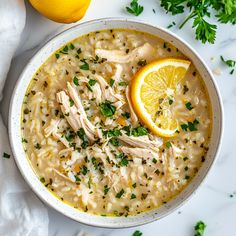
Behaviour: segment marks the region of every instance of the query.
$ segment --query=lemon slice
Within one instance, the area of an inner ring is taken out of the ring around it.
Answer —
[[[172,113],[171,106],[175,98],[177,85],[182,82],[190,65],[190,61],[180,59],[170,58],[155,61],[145,66],[137,72],[132,81],[131,86],[131,100],[135,111],[138,116],[143,123],[154,133],[163,137],[173,137],[178,135],[179,125],[178,120]]]

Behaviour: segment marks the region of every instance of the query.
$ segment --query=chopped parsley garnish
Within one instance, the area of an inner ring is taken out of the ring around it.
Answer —
[[[42,183],[45,183],[45,178],[43,177],[41,177],[40,180]]]
[[[182,124],[181,126],[182,130],[186,131],[190,130],[188,131],[197,131],[198,129],[197,128],[197,124],[198,126],[199,122],[196,118],[193,122],[189,122],[186,124]]]
[[[61,54],[56,53],[55,55],[56,59],[59,59],[60,55]]]
[[[81,170],[80,170],[83,175],[85,175],[89,172],[88,171],[87,167],[83,165],[81,168]]]
[[[183,90],[183,94],[186,94],[189,90],[189,88],[185,85],[184,84]]]
[[[142,126],[138,126],[140,127],[137,127],[133,129],[132,130],[132,135],[136,137],[143,136],[148,134],[148,130],[144,127]]]
[[[128,161],[127,156],[123,156],[121,159],[120,164],[119,162],[120,166],[127,166],[128,165]]]
[[[121,189],[120,192],[119,191],[116,195],[116,198],[121,198],[125,191],[123,190],[125,189]]]
[[[24,138],[22,138],[22,143],[28,143],[28,141]]]
[[[67,45],[59,52],[63,54],[68,54],[68,51],[69,49]]]
[[[81,145],[81,146],[83,149],[87,148],[89,144],[88,139],[83,128],[80,128],[76,133],[79,138],[83,141]]]
[[[74,75],[73,82],[77,87],[79,85],[79,81],[77,77],[75,76]]]
[[[138,4],[138,0],[131,0],[133,1],[129,4],[131,5],[126,7],[127,12],[136,16],[140,15],[143,11],[144,9],[144,7]]]
[[[4,152],[3,154],[3,158],[9,159],[10,158],[10,154],[8,154]]]
[[[112,78],[110,81],[110,85],[112,88],[115,82],[114,78],[113,80]]]
[[[192,102],[187,102],[185,105],[185,106],[188,110],[192,110],[193,108],[192,104],[190,103]]]
[[[94,86],[97,82],[97,80],[90,79],[88,82],[88,83],[90,86]]]
[[[100,105],[100,110],[102,115],[106,117],[110,117],[114,115],[116,111],[116,107],[111,104],[111,102],[107,101],[101,104]]]
[[[83,63],[85,64],[80,65],[80,69],[83,70],[89,70],[89,64],[87,62],[83,60]]]
[[[74,101],[71,99],[69,100],[70,104],[70,108],[71,107],[74,105]]]
[[[127,86],[127,83],[124,81],[122,81],[117,84],[120,86]]]
[[[145,200],[147,198],[148,194],[146,194],[142,193],[141,196],[141,200]]]
[[[203,236],[204,235],[204,231],[206,227],[206,224],[202,221],[198,221],[200,222],[197,222],[194,228],[195,229],[195,233],[194,236]]]
[[[168,149],[172,147],[172,146],[171,142],[167,141],[169,142],[166,142],[166,146]]]
[[[141,59],[143,60],[138,61],[137,65],[142,67],[146,65],[147,65],[147,61],[145,59]]]
[[[81,180],[78,176],[78,175],[73,176],[75,177],[76,182],[81,182]]]
[[[174,101],[171,99],[169,99],[169,105],[172,105]]]
[[[136,195],[132,193],[130,199],[135,199],[136,197]]]
[[[155,165],[157,163],[157,159],[155,158],[153,158],[152,161]]]
[[[103,131],[103,134],[104,136],[109,138],[110,137],[117,137],[121,135],[121,131],[119,129],[115,128],[113,130]]]
[[[236,61],[235,61],[231,59],[226,60],[222,57],[224,56],[220,56],[222,62],[229,67],[234,67],[236,65]]]
[[[104,189],[104,195],[106,195],[110,189],[107,184],[106,186],[105,184]]]
[[[141,231],[137,230],[131,235],[134,236],[142,236],[143,234]]]
[[[69,47],[70,47],[71,51],[72,50],[76,47],[71,43]]]
[[[34,147],[37,149],[41,149],[41,146],[38,142]]]
[[[130,118],[130,113],[129,112],[125,112],[121,114],[122,116],[128,119]]]
[[[131,186],[134,188],[138,187],[137,186],[137,184],[135,183]]]
[[[92,156],[91,161],[96,171],[98,168],[98,162],[96,158],[94,156],[93,158]]]
[[[114,146],[119,146],[120,144],[118,139],[116,138],[112,138],[108,141]]]
[[[174,22],[173,22],[167,26],[168,29],[171,28],[177,24]]]

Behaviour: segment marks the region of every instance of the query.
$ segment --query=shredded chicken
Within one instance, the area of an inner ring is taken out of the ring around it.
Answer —
[[[51,119],[49,125],[44,129],[44,133],[46,138],[49,137],[49,136],[57,131],[58,124],[60,123],[60,120]]]
[[[95,126],[88,120],[86,113],[83,107],[82,103],[78,94],[76,91],[69,82],[67,84],[68,92],[71,98],[74,102],[76,109],[77,107],[77,112],[79,113],[79,117],[81,125],[85,131],[85,132],[87,136],[91,141],[95,141],[97,136],[98,136],[98,133]]]
[[[70,178],[63,174],[59,171],[57,169],[53,168],[54,173],[55,173],[62,178],[67,181],[74,183]]]
[[[154,52],[154,48],[148,43],[146,43],[141,46],[137,48],[134,49],[134,50],[127,54],[126,52],[119,50],[113,50],[97,49],[95,50],[95,54],[100,57],[102,58],[106,58],[108,61],[116,63],[122,63],[120,64],[127,63],[138,60],[141,58],[144,58],[150,56]]]
[[[119,80],[120,82],[122,71],[123,71],[123,67],[119,64],[115,64],[116,69],[115,73],[112,78],[115,82],[116,84]]]
[[[122,152],[133,157],[143,158],[148,159],[158,158],[158,153],[153,151],[149,149],[143,148],[132,148],[124,146],[123,146],[119,148]]]
[[[127,135],[123,133],[122,135],[118,137],[120,140],[130,145],[130,146],[142,148],[151,148],[155,150],[156,150],[162,145],[162,141],[161,139],[157,140],[150,140],[148,136],[142,136],[138,137],[128,136]]]
[[[103,77],[99,75],[95,74],[94,76],[95,78],[98,82],[101,88],[103,98],[105,99],[103,100],[108,100],[112,102],[115,102],[121,99],[120,96],[116,95],[115,94],[112,88],[111,88]]]
[[[130,90],[128,85],[126,88],[126,89],[125,93],[128,104],[130,110],[131,120],[133,125],[136,126],[138,123],[138,119],[133,109],[132,104],[130,98]]]
[[[59,102],[61,109],[62,112],[68,122],[72,128],[75,132],[79,130],[82,126],[79,117],[78,112],[75,106],[70,106],[70,99],[68,95],[63,91],[57,93],[57,101]]]

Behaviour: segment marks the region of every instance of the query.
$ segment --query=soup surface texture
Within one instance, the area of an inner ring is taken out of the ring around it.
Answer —
[[[158,207],[172,199],[186,187],[204,162],[208,148],[211,131],[211,105],[203,82],[195,67],[191,64],[183,81],[176,86],[173,97],[173,91],[168,90],[163,98],[155,102],[160,105],[163,101],[168,101],[169,110],[178,120],[180,129],[176,131],[177,135],[171,138],[158,137],[140,122],[133,110],[129,92],[131,79],[139,69],[149,63],[162,58],[174,58],[187,59],[177,48],[154,36],[141,32],[119,29],[91,33],[80,37],[69,43],[53,54],[41,67],[35,75],[28,88],[22,108],[22,142],[32,167],[43,184],[59,198],[66,203],[82,211],[94,214],[112,216],[124,216],[137,214]]]

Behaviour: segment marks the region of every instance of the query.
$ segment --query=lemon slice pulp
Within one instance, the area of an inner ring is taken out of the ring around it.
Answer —
[[[143,123],[154,133],[163,137],[173,137],[178,134],[179,126],[178,119],[174,117],[171,111],[170,107],[175,99],[176,91],[178,84],[182,83],[188,69],[190,65],[190,61],[180,59],[170,58],[155,61],[147,65],[140,69],[134,77],[131,84],[131,100],[135,111],[138,116]]]

